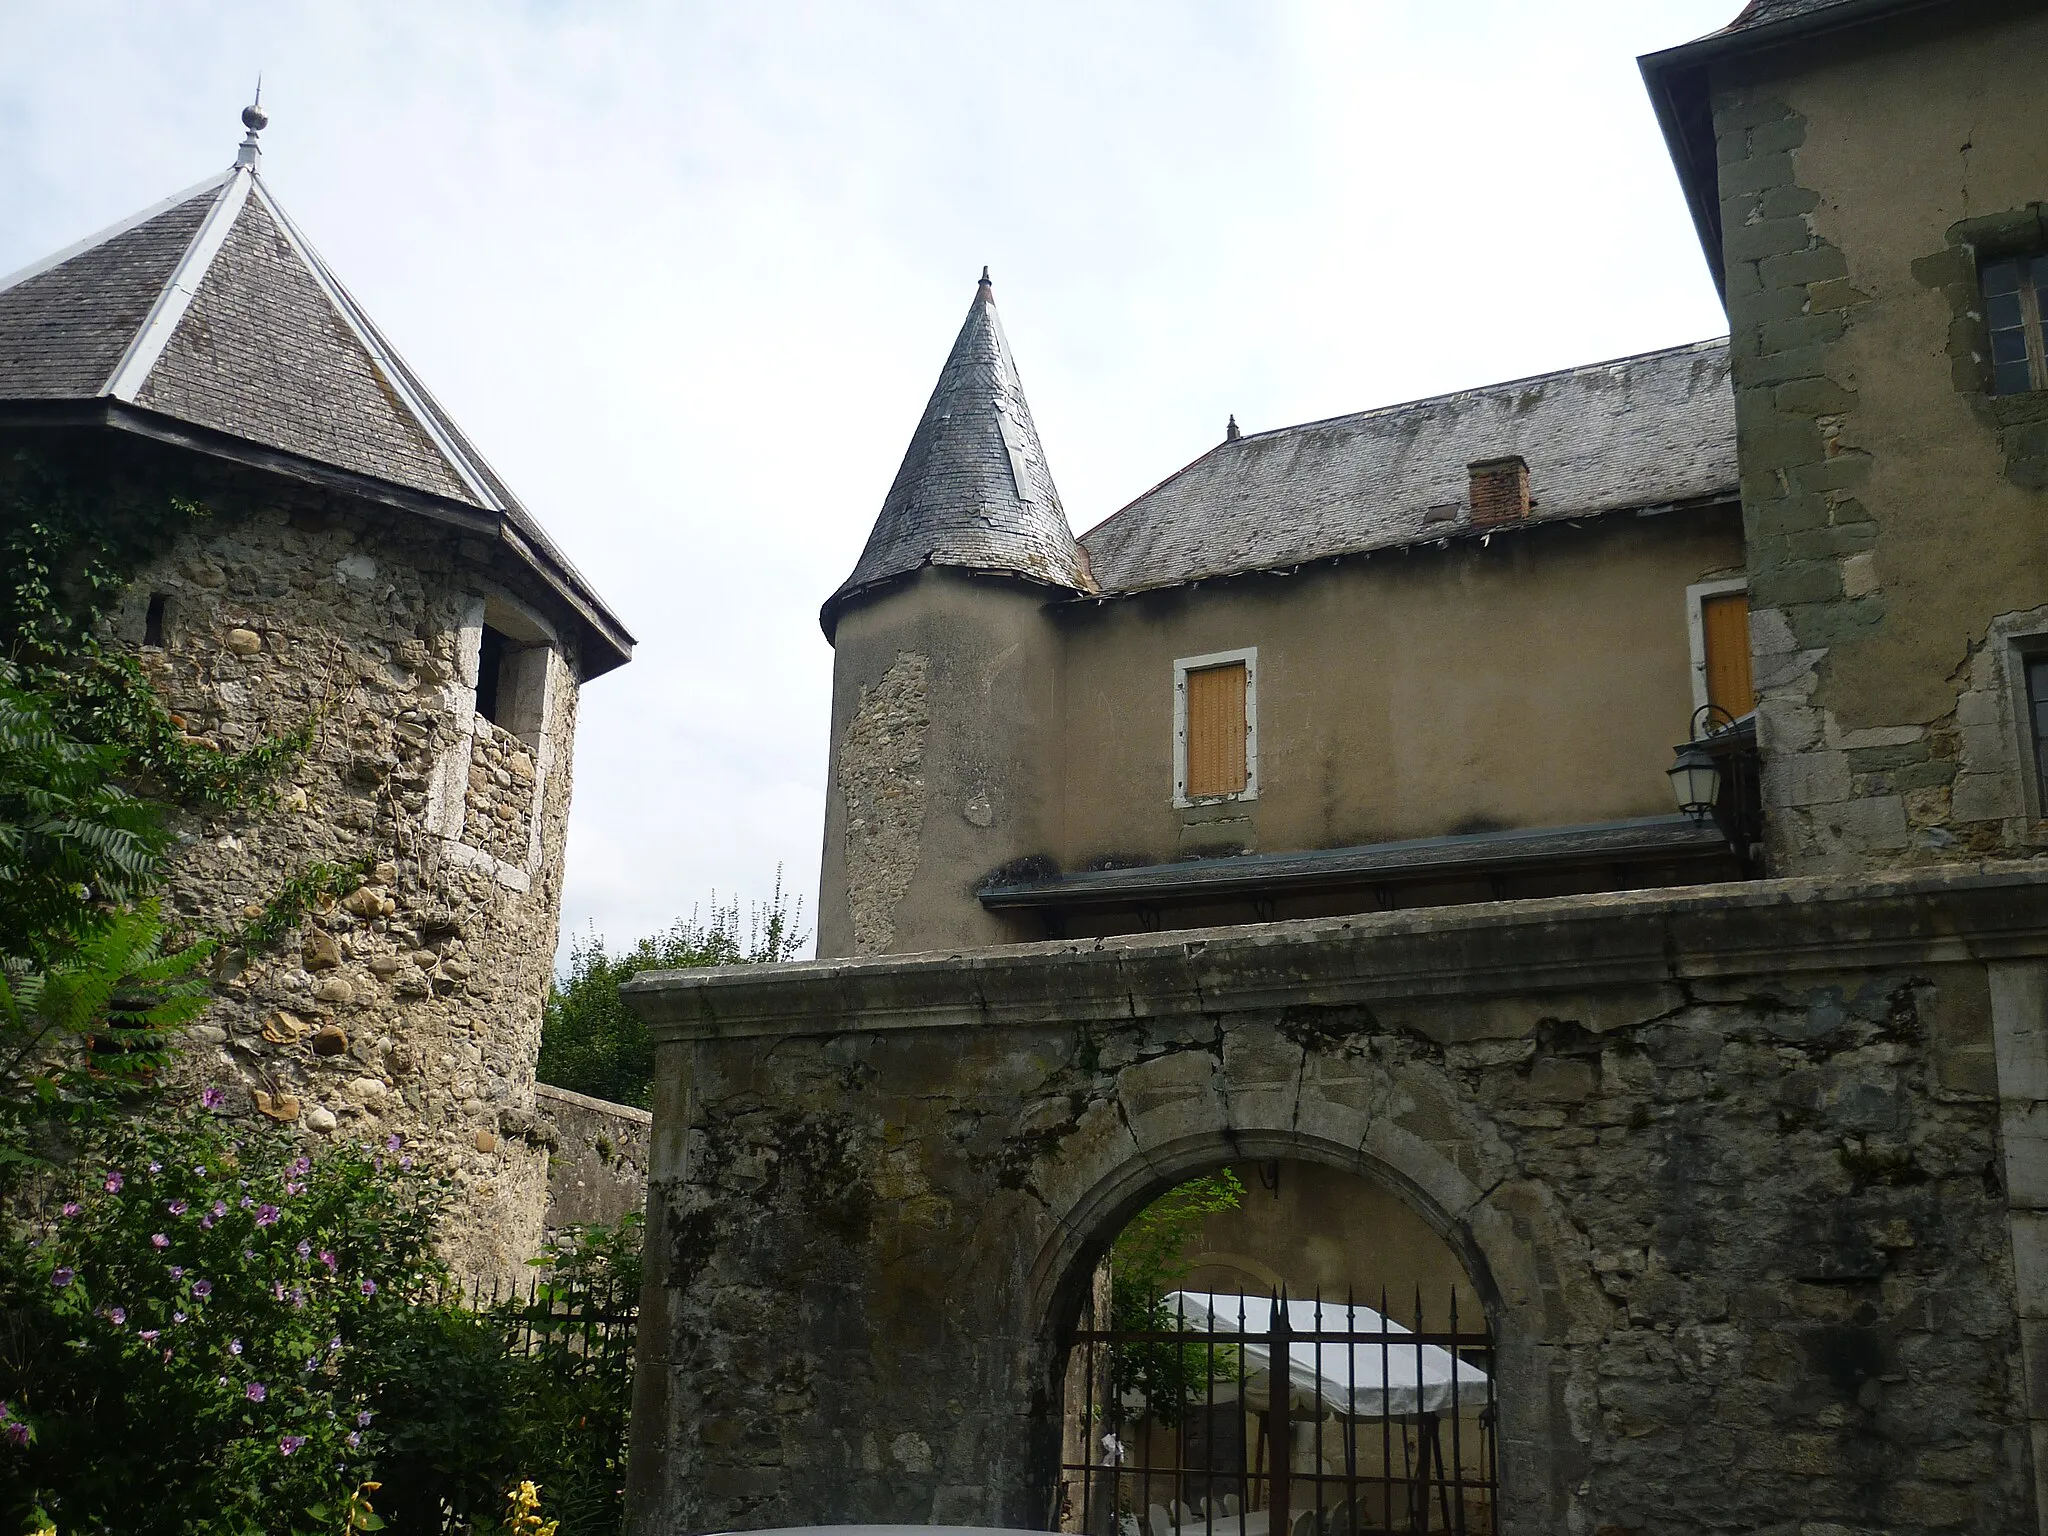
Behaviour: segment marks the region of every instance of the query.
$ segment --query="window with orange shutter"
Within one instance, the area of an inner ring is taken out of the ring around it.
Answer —
[[[1704,665],[1707,702],[1718,707],[1732,718],[1746,714],[1755,707],[1746,592],[1731,592],[1702,598],[1701,625],[1704,643]]]
[[[1257,785],[1256,651],[1250,649],[1176,661],[1176,724],[1175,801],[1184,805],[1204,800],[1255,797]]]

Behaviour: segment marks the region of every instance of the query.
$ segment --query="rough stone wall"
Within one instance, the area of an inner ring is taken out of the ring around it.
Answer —
[[[574,1227],[612,1224],[645,1208],[651,1113],[540,1083],[534,1087],[536,1111],[554,1135],[549,1162],[548,1202],[545,1217],[545,1241],[552,1247]]]
[[[1979,252],[2041,249],[2040,188],[2048,163],[2039,135],[2048,22],[1987,8],[1969,22],[1951,7],[1929,23],[1905,23],[1864,43],[1771,56],[1763,78],[1724,81],[1714,100],[1770,858],[1778,873],[1863,869],[2037,853],[2043,844],[2018,677],[2020,650],[2048,631],[2039,600],[2048,571],[2036,533],[2048,480],[2048,395],[1992,396],[1976,269]]]
[[[930,722],[926,656],[903,651],[875,686],[861,688],[859,706],[841,741],[837,759],[838,786],[845,803],[847,895],[856,954],[886,953],[895,943],[895,908],[908,891],[917,870],[925,820],[924,749]]]
[[[858,1520],[1043,1525],[1064,1363],[1058,1343],[1112,1234],[1160,1188],[1229,1160],[1301,1156],[1353,1170],[1395,1189],[1460,1252],[1501,1346],[1503,1528],[1510,1533],[2030,1530],[2035,1504],[2008,1208],[2038,1198],[2006,1186],[1998,1034],[2048,1088],[2048,886],[2026,871],[1828,886],[1764,881],[1736,893],[1641,893],[973,952],[952,962],[838,961],[638,985],[629,994],[661,1039],[630,1529],[638,1533]]]
[[[230,1086],[232,1111],[292,1125],[314,1140],[404,1137],[411,1154],[450,1171],[460,1196],[446,1244],[460,1268],[479,1273],[514,1271],[539,1247],[547,1189],[546,1154],[532,1104],[541,1010],[556,941],[576,690],[573,656],[550,668],[545,776],[522,745],[472,714],[481,598],[516,591],[508,572],[491,570],[491,550],[417,520],[307,493],[268,489],[258,511],[202,521],[136,579],[114,621],[115,638],[130,644],[193,738],[241,749],[318,714],[317,739],[271,813],[184,817],[168,903],[183,923],[219,933],[257,913],[288,877],[317,863],[376,862],[365,886],[327,904],[273,952],[229,956],[184,1068],[196,1081]],[[451,775],[469,787],[453,822],[432,791]],[[143,645],[151,596],[163,599],[164,645]]]

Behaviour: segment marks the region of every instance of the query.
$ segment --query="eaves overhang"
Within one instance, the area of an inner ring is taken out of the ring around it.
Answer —
[[[975,893],[985,908],[995,910],[1193,902],[1208,898],[1286,895],[1381,884],[1472,880],[1589,866],[1604,868],[1636,863],[1718,862],[1725,858],[1726,842],[1717,829],[1674,814],[1604,823],[1466,834],[1319,850],[1196,859],[1117,869],[1081,871],[1033,881],[988,883]]]
[[[1712,66],[1718,62],[1769,50],[1911,11],[1931,9],[1955,0],[1843,0],[1838,4],[1766,24],[1731,27],[1679,46],[1638,57],[1638,62],[1660,128],[1672,158],[1705,259],[1725,309],[1726,282],[1715,135],[1709,93]]]
[[[828,643],[836,643],[836,628],[845,610],[881,597],[908,584],[926,572],[943,571],[967,578],[1010,583],[1044,591],[1050,600],[1075,597],[1075,590],[1066,584],[1010,569],[937,559],[928,559],[916,566],[835,592],[821,607],[819,614],[820,627]]]
[[[550,558],[552,551],[525,537],[504,513],[341,468],[110,398],[82,400],[0,401],[0,428],[107,428],[265,472],[427,519],[499,545],[575,615],[582,633],[580,681],[588,681],[629,662],[636,641],[572,567]]]

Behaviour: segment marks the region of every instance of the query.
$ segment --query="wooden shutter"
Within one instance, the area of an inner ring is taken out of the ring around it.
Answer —
[[[1191,799],[1242,793],[1247,787],[1247,667],[1242,661],[1188,672],[1185,677],[1187,794]]]
[[[1701,603],[1708,701],[1735,717],[1748,713],[1755,705],[1748,626],[1747,594],[1738,592],[1706,597]]]

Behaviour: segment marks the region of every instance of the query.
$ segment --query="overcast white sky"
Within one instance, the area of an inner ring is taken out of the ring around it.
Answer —
[[[1217,441],[1230,411],[1251,431],[1714,335],[1725,327],[1641,85],[1634,57],[1724,25],[1740,0],[1358,0],[1294,4],[727,0],[722,3],[132,4],[0,0],[0,273],[16,267],[229,164],[251,83],[263,71],[268,184],[391,338],[639,637],[637,659],[583,694],[564,926],[625,943],[720,893],[765,896],[778,868],[811,909],[822,819],[831,659],[815,611],[853,563],[986,263],[1069,516],[1083,531]]]

